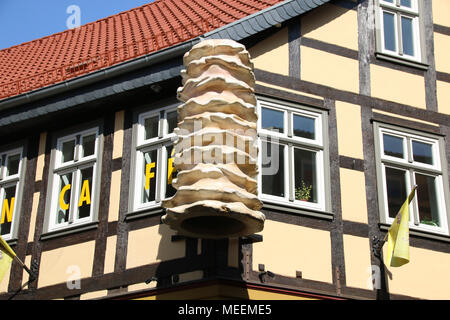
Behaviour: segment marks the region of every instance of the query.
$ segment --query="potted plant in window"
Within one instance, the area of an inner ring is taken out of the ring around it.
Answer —
[[[423,219],[425,220],[421,220],[420,223],[423,224],[439,227],[438,222],[433,219],[429,220]]]
[[[304,180],[301,180],[301,186],[295,188],[295,196],[296,200],[305,201],[310,201],[308,200],[312,197],[311,196],[312,185],[306,185]]]

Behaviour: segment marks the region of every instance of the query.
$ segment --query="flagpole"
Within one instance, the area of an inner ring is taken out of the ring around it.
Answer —
[[[9,256],[11,256],[29,275],[29,280],[18,289],[8,300],[12,299],[14,297],[24,288],[32,282],[36,280],[37,276],[37,264],[32,262],[31,264],[31,268],[32,270],[29,269],[17,255],[10,247],[6,241],[0,236],[0,246],[4,248]]]
[[[16,254],[14,257],[14,258],[29,275],[31,280],[35,278],[35,276],[34,272],[31,271],[17,256]]]
[[[30,279],[35,277],[33,272],[25,265],[17,255],[10,247],[6,241],[0,236],[0,246],[4,248],[13,259],[14,260],[16,260],[25,271],[30,275]]]
[[[9,297],[8,300],[11,300],[16,296],[27,286],[29,286],[29,284],[36,280],[36,272],[31,271],[16,255],[14,258],[29,275],[29,280],[23,284],[20,288]],[[36,269],[36,266],[33,262],[31,266],[32,269]]]

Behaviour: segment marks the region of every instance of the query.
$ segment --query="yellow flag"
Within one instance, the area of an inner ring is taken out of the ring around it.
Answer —
[[[3,279],[6,272],[10,266],[12,262],[12,261],[16,255],[14,252],[2,237],[0,235],[0,283],[1,283]]]
[[[408,197],[403,204],[396,216],[391,226],[388,231],[387,238],[388,238],[387,255],[387,263],[392,267],[399,267],[409,262],[409,204],[414,197],[417,186],[414,186]]]

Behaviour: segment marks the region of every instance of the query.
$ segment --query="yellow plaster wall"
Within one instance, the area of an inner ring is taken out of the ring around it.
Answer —
[[[357,93],[359,92],[359,65],[357,60],[352,59],[303,46],[301,46],[301,79],[304,80],[342,90]]]
[[[450,61],[449,57],[450,47],[450,36],[434,32],[434,42],[436,70],[440,72],[450,73]],[[448,12],[448,19],[450,19],[450,12]]]
[[[368,223],[368,219],[365,186],[365,179],[364,172],[342,168],[340,168],[340,179],[341,195],[342,217],[344,220],[362,223]]]
[[[433,16],[433,23],[438,24],[444,26],[450,27],[450,1],[446,0],[433,0],[432,2]]]
[[[349,287],[354,287],[369,290],[373,289],[371,273],[370,246],[369,238],[355,237],[357,236],[343,235],[344,246],[344,250],[346,285]]]
[[[117,236],[111,236],[107,238],[105,254],[104,274],[112,273],[114,272],[115,260],[116,252]]]
[[[176,233],[166,225],[163,224],[129,232],[128,241],[127,259],[126,268],[132,268],[171,259],[181,258],[185,256],[185,241],[180,241],[172,242],[170,237]]]
[[[424,109],[426,108],[425,91],[425,81],[423,76],[416,75],[396,70],[371,64],[370,68],[371,78],[371,92],[373,97],[379,98]]]
[[[441,81],[437,81],[437,92],[438,108],[438,112],[448,114],[450,114],[450,83]]]
[[[332,283],[331,248],[330,232],[278,222],[267,220],[266,219],[264,229],[261,233],[263,236],[263,242],[253,244],[253,269],[258,271],[258,264],[264,264],[266,269],[277,274],[292,277],[296,277],[296,270],[301,271],[303,278],[313,280]]]
[[[87,300],[92,299],[99,298],[107,296],[108,291],[106,290],[101,290],[99,291],[91,292],[84,294],[80,295],[80,300]]]
[[[344,8],[330,4],[326,4],[316,9],[309,12],[303,16],[301,22],[302,36],[315,39],[320,41],[337,45],[358,51],[358,32],[357,11]]]
[[[83,243],[69,246],[52,250],[42,252],[39,274],[38,288],[66,282],[70,279],[74,280],[75,278],[80,279],[91,277],[92,273],[95,245],[95,240]],[[75,277],[75,275],[69,271],[69,267],[74,267],[78,267],[80,272],[79,277]]]
[[[30,227],[28,235],[28,242],[30,242],[34,241],[35,230],[36,226],[36,221],[38,206],[39,204],[40,192],[37,192],[33,193],[33,199],[31,212],[30,223]]]
[[[157,283],[156,281],[153,281],[148,284],[144,283],[146,282],[134,284],[133,285],[129,285],[127,289],[128,289],[128,292],[140,291],[141,290],[151,289],[156,287]]]
[[[111,178],[110,193],[109,206],[108,221],[110,222],[114,221],[118,221],[119,215],[120,199],[121,177],[121,171],[122,170],[112,171]]]
[[[338,133],[338,146],[339,154],[350,157],[362,159],[364,158],[363,151],[361,118],[361,107],[357,105],[336,101],[337,135]]]
[[[388,271],[392,273],[392,278],[388,282],[389,292],[396,294],[401,294],[424,299],[431,299],[435,300],[439,299],[450,300],[450,254],[418,248],[410,247],[410,262],[400,267],[387,267]],[[386,257],[386,245],[383,247],[384,257]]]
[[[323,97],[300,91],[294,90],[271,84],[260,81],[256,81],[256,84],[275,89],[292,93],[309,97],[316,99],[323,100]]]
[[[29,279],[29,275],[28,272],[25,271],[25,269],[23,269],[22,281],[22,285],[26,283]],[[24,263],[29,269],[31,265],[31,263],[32,256],[28,255],[25,258]]]
[[[112,158],[114,159],[119,158],[122,156],[123,148],[123,138],[124,134],[123,130],[124,124],[124,110],[115,113],[115,125],[114,129],[113,148],[113,154]]]
[[[45,157],[45,151],[47,134],[48,133],[44,132],[40,134],[39,148],[38,151],[37,165],[36,170],[35,181],[39,181],[42,180],[44,167]]]
[[[289,75],[289,57],[288,34],[287,28],[283,28],[275,34],[260,42],[248,50],[251,56],[255,69],[259,69],[284,75]]]

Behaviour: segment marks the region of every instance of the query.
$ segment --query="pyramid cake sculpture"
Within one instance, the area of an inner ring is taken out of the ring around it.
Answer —
[[[265,216],[260,211],[262,204],[257,195],[257,158],[258,152],[256,126],[257,117],[256,108],[256,98],[254,93],[255,79],[249,53],[243,45],[231,40],[214,39],[203,41],[193,47],[184,57],[184,65],[186,69],[181,71],[183,87],[178,88],[178,99],[185,103],[178,107],[178,126],[175,130],[176,135],[174,167],[178,173],[172,184],[177,190],[176,195],[162,202],[167,213],[162,217],[162,221],[181,234],[190,237],[212,239],[245,236],[261,231],[264,225]]]

